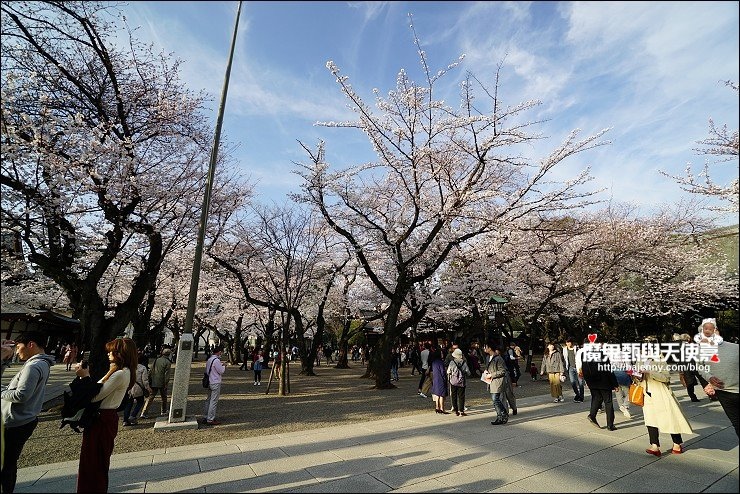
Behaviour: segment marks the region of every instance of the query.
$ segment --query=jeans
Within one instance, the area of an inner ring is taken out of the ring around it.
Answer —
[[[420,380],[418,385],[418,389],[421,391],[422,388],[426,378],[426,374],[427,370],[422,368]]]
[[[15,487],[17,476],[17,464],[23,448],[25,444],[32,434],[38,423],[38,419],[35,419],[27,424],[19,426],[6,428],[4,432],[4,454],[2,468],[2,493],[12,493]]]
[[[619,391],[615,391],[616,399],[619,408],[629,411],[630,406],[629,397],[629,387],[621,385],[619,387]]]
[[[584,401],[584,380],[578,376],[577,368],[574,366],[568,367],[568,376],[575,394],[575,398],[579,399],[580,401]]]
[[[507,411],[504,408],[503,404],[501,400],[501,393],[491,393],[494,408],[497,414],[497,420],[502,419],[508,415]]]
[[[391,366],[391,376],[394,380],[398,381],[399,377],[398,376],[398,367],[397,363],[396,363]]]
[[[207,394],[204,410],[204,414],[207,421],[211,421],[215,420],[216,413],[216,409],[220,394],[221,383],[210,383]]]
[[[124,408],[124,412],[123,417],[124,422],[135,421],[137,420],[139,412],[141,411],[144,404],[145,399],[143,395],[142,396],[133,398],[129,397]]]

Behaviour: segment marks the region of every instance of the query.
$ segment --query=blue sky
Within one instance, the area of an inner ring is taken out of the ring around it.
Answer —
[[[534,99],[543,101],[530,118],[549,120],[538,129],[548,138],[531,149],[533,158],[543,156],[577,127],[586,135],[608,127],[611,144],[569,159],[559,171],[559,179],[573,176],[590,164],[597,188],[606,188],[605,198],[637,205],[646,213],[662,204],[674,203],[687,195],[658,169],[681,176],[688,162],[698,174],[706,159],[692,150],[708,133],[708,119],[738,129],[738,95],[721,81],[739,82],[738,2],[244,2],[223,129],[231,144],[238,144],[234,155],[243,171],[257,182],[257,200],[285,202],[287,193],[298,191],[299,178],[291,173],[295,161],[306,161],[297,139],[312,145],[320,138],[326,140],[328,161],[336,167],[372,159],[367,139],[358,130],[315,127],[315,121],[337,121],[351,118],[339,89],[325,66],[332,59],[369,104],[373,102],[373,87],[385,94],[393,88],[398,71],[403,68],[419,82],[422,78],[409,24],[409,12],[433,70],[442,69],[463,53],[467,58],[446,81],[451,103],[457,100],[457,85],[468,69],[483,81],[490,81],[499,62],[504,62],[501,96],[508,105]],[[203,89],[213,96],[211,108],[214,121],[238,2],[173,2],[132,2],[123,8],[131,26],[141,26],[136,35],[183,60],[182,78],[192,90]],[[712,166],[714,180],[724,184],[738,175],[737,160],[728,164]]]

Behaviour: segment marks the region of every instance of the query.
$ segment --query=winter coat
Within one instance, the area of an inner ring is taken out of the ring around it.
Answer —
[[[433,395],[444,397],[448,395],[448,384],[446,371],[443,360],[437,359],[430,364],[432,376],[432,387],[431,391]]]
[[[615,375],[609,370],[611,366],[607,358],[602,358],[602,362],[597,362],[593,361],[583,362],[582,367],[583,376],[589,389],[606,390],[616,389],[619,385]],[[600,370],[599,366],[603,366]]]
[[[161,356],[156,359],[152,365],[150,373],[151,383],[151,387],[160,389],[167,387],[170,380],[171,361],[165,356]]]
[[[136,372],[136,379],[135,383],[129,391],[129,395],[133,398],[143,397],[144,393],[144,389],[150,389],[149,380],[149,373],[146,368],[143,364],[138,364]]]
[[[489,361],[486,367],[486,371],[491,375],[491,381],[488,385],[488,390],[490,394],[500,393],[504,391],[503,389],[505,378],[507,371],[506,364],[503,358],[499,355],[494,355]]]
[[[643,379],[640,384],[644,391],[644,400],[643,413],[645,425],[656,427],[660,432],[676,434],[693,433],[692,429],[683,413],[679,403],[669,386],[670,377],[664,361],[653,361],[652,365],[657,367],[643,373]],[[644,362],[639,362],[637,368],[641,368]]]
[[[541,372],[546,373],[565,373],[566,369],[565,364],[562,353],[557,349],[550,354],[544,357],[542,363],[541,368]]]

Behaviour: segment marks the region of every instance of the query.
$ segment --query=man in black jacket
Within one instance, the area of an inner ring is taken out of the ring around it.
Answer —
[[[603,353],[597,350],[595,352],[601,356],[594,361],[587,358],[586,353],[589,351],[586,349],[583,354],[582,374],[591,393],[591,403],[588,421],[597,428],[601,428],[596,420],[596,416],[603,403],[607,420],[607,429],[611,431],[616,430],[614,423],[615,417],[612,398],[612,390],[618,390],[619,386],[615,376],[611,370],[611,364]],[[584,343],[589,343],[587,339]]]

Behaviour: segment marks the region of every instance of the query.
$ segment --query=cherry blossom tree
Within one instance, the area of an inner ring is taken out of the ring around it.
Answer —
[[[698,177],[694,175],[691,164],[687,165],[684,177],[675,176],[662,172],[666,176],[673,178],[685,191],[703,196],[716,198],[723,202],[723,206],[708,208],[717,211],[727,211],[737,213],[740,209],[739,203],[740,199],[740,193],[737,176],[726,184],[716,183],[711,176],[710,164],[707,160]],[[731,164],[733,170],[738,171],[737,161],[740,148],[738,130],[729,130],[726,124],[719,128],[710,117],[709,122],[709,136],[697,143],[702,147],[693,149],[699,154],[716,158],[714,164]],[[725,85],[737,93],[739,89],[738,85],[730,81],[725,81]],[[734,101],[737,102],[737,95]]]
[[[350,243],[363,270],[388,302],[384,312],[384,331],[371,362],[377,388],[393,387],[390,381],[390,350],[397,338],[415,323],[413,319],[398,319],[412,286],[431,277],[455,248],[480,235],[500,229],[520,217],[535,213],[580,207],[593,199],[591,193],[582,187],[590,180],[587,171],[568,181],[558,183],[552,180],[551,171],[566,158],[599,145],[602,131],[581,140],[575,130],[549,155],[536,161],[523,156],[526,145],[540,137],[530,132],[536,122],[524,120],[524,114],[540,102],[530,101],[512,106],[505,105],[499,94],[499,71],[489,89],[470,73],[460,85],[460,105],[454,109],[438,96],[440,81],[460,60],[437,72],[432,71],[427,57],[415,35],[424,81],[417,85],[403,69],[398,75],[395,89],[385,97],[375,90],[377,114],[355,91],[335,63],[330,61],[327,66],[357,117],[356,121],[323,123],[330,127],[357,129],[367,134],[378,160],[333,172],[327,160],[323,141],[314,149],[302,143],[309,162],[300,164],[299,174],[304,178],[303,193],[297,198],[315,207],[333,229]],[[390,271],[381,271],[386,265],[392,266]],[[482,92],[483,100],[475,99]]]
[[[202,97],[188,92],[178,79],[178,62],[137,43],[128,30],[130,42],[126,49],[118,48],[111,40],[119,25],[111,8],[95,2],[3,2],[2,7],[2,169],[1,173],[3,228],[19,230],[31,264],[65,291],[75,316],[81,320],[83,345],[91,350],[91,369],[94,375],[102,375],[107,367],[104,344],[133,321],[155,282],[172,228],[197,215],[204,163],[208,160],[209,130],[202,108]]]

